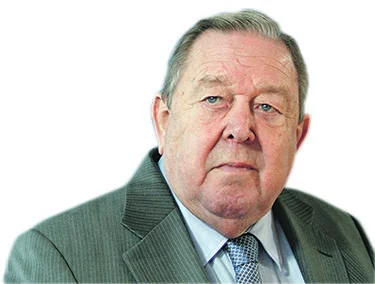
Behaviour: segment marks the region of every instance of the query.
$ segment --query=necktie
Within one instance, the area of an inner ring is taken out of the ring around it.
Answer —
[[[260,275],[258,268],[258,241],[253,235],[249,234],[244,234],[237,238],[228,240],[226,248],[233,265],[235,273],[236,281],[238,283],[261,283]]]

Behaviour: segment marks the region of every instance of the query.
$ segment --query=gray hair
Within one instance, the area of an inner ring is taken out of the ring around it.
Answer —
[[[249,32],[277,40],[285,44],[290,53],[297,72],[298,79],[299,101],[299,120],[302,121],[304,114],[304,107],[308,86],[308,76],[306,66],[300,50],[294,38],[282,32],[277,22],[259,11],[251,10],[243,10],[243,11],[232,13],[224,13],[200,20],[183,35],[177,43],[169,59],[167,71],[161,92],[161,96],[164,101],[167,100],[167,106],[170,107],[173,94],[184,70],[190,50],[193,44],[201,34],[207,30],[212,30],[224,32],[245,31]]]

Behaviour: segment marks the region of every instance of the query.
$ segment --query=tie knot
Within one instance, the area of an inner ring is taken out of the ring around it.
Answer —
[[[251,262],[258,262],[258,240],[252,235],[247,233],[238,237],[233,239],[229,239],[227,243],[227,250],[232,262],[233,266],[243,265],[243,264]]]

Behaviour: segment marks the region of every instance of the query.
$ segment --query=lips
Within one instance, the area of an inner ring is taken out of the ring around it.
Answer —
[[[225,162],[227,163],[223,163],[218,166],[215,167],[215,169],[218,169],[226,171],[243,171],[256,170],[255,166],[251,164],[244,162]]]

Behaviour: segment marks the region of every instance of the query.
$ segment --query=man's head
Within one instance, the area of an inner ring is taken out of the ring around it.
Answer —
[[[245,11],[238,13],[221,15],[200,21],[183,36],[172,55],[162,94],[156,97],[153,106],[153,117],[159,142],[159,152],[163,155],[166,176],[174,192],[184,205],[195,215],[226,236],[234,237],[240,234],[267,213],[284,187],[294,159],[295,153],[302,142],[308,130],[309,118],[303,114],[303,105],[307,87],[307,76],[303,61],[297,46],[292,38],[281,33],[276,23],[264,15],[254,11]]]

